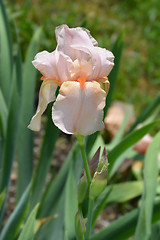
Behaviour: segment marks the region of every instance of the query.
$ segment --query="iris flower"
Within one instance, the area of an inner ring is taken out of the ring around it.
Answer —
[[[38,108],[30,123],[29,128],[36,131],[40,130],[41,120],[41,116],[49,103],[55,101],[52,108],[52,119],[55,125],[64,132],[68,134],[88,135],[104,128],[103,117],[103,110],[107,93],[109,88],[109,82],[107,77],[112,69],[114,58],[113,54],[109,51],[103,48],[98,47],[97,41],[91,36],[88,30],[80,27],[74,28],[70,28],[66,25],[61,25],[55,29],[57,44],[55,51],[51,52],[43,51],[37,54],[32,62],[33,64],[43,75],[41,79],[43,80],[40,90]],[[56,99],[55,95],[58,84],[60,86],[59,93]],[[100,86],[106,85],[105,90]]]

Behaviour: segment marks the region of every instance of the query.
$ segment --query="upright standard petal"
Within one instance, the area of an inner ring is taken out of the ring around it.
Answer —
[[[46,80],[42,83],[39,95],[39,101],[37,110],[35,115],[33,116],[29,125],[28,128],[35,131],[39,131],[40,130],[41,122],[41,116],[45,110],[48,104],[51,102],[55,100],[55,92],[57,88],[57,84],[56,84],[51,80]]]
[[[45,78],[52,79],[56,79],[58,78],[57,73],[56,65],[57,61],[57,59],[56,59],[58,56],[55,51],[51,53],[50,53],[46,51],[43,51],[39,53],[35,56],[35,58],[32,62],[32,63],[34,66],[36,68],[42,73]]]
[[[53,106],[52,111],[52,118],[55,125],[64,132],[69,134],[73,134],[88,135],[93,133],[104,128],[103,117],[103,109],[105,105],[106,91],[102,90],[99,83],[94,81],[95,82],[86,82],[84,87],[81,86],[79,82],[68,82],[63,83],[60,89],[59,94],[56,101]]]
[[[82,50],[83,51],[75,49],[78,44],[78,46],[82,46],[88,48],[93,47],[98,45],[96,40],[91,36],[89,31],[86,29],[78,27],[76,28],[70,28],[66,25],[62,25],[58,27],[57,27],[55,31],[56,35],[57,43],[58,44],[57,47],[58,51],[62,51],[62,52],[70,57],[73,61],[77,59],[80,60],[89,58],[88,51],[87,53]]]
[[[103,77],[108,76],[114,65],[114,55],[109,51],[104,48],[96,47],[95,46],[95,50],[92,55],[95,60],[93,64],[93,72],[91,78],[96,77],[94,78],[99,78]]]
[[[108,76],[114,65],[114,55],[109,51],[104,48],[96,47],[89,47],[77,45],[75,47],[77,50],[86,52],[90,58],[89,58],[92,65],[92,74],[88,75],[87,80],[89,81],[93,80],[97,80],[104,77]]]
[[[59,52],[56,50],[50,53],[46,51],[41,52],[36,55],[34,60],[32,62],[36,69],[37,68],[43,75],[43,79],[51,79],[53,80],[60,85],[61,85],[61,83],[65,81],[70,80],[71,76],[70,76],[73,68],[74,66],[70,57],[66,55],[62,52]]]

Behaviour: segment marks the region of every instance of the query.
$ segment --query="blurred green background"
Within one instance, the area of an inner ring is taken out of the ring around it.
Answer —
[[[51,0],[30,0],[26,1],[14,0],[6,0],[5,2],[10,18],[11,24],[13,24],[13,18],[16,25],[23,52],[24,55],[30,40],[37,26],[43,26],[44,34],[41,40],[41,50],[53,51],[56,47],[56,43],[54,31],[56,26],[66,23],[70,27],[83,26],[90,30],[92,35],[95,37],[101,47],[107,48],[108,50],[112,50],[112,44],[120,32],[124,32],[124,49],[116,89],[114,92],[114,99],[117,99],[133,103],[136,108],[136,112],[138,112],[154,98],[159,91],[160,87],[160,73],[159,62],[160,56],[159,45],[160,23],[160,15],[159,11],[160,7],[160,0],[146,0],[148,1],[134,0],[130,1],[124,0],[93,0],[87,1],[83,0],[79,1]],[[16,36],[14,32],[12,36]]]

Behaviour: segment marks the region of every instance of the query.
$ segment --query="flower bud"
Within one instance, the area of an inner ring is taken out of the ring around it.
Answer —
[[[86,197],[88,192],[88,185],[87,181],[86,176],[85,176],[81,177],[81,178],[78,185],[78,203],[81,204]]]
[[[84,239],[84,234],[86,230],[86,229],[85,225],[87,220],[83,218],[83,217],[79,211],[78,211],[75,218],[75,228],[77,240],[84,240],[85,238]]]
[[[94,174],[90,187],[89,197],[94,200],[97,197],[102,193],[105,188],[107,184],[108,168],[108,163],[106,149],[104,148],[102,155],[97,168],[96,172]]]

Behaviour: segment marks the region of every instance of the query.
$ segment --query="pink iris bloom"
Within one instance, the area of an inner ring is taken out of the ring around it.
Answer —
[[[107,93],[109,88],[109,82],[107,77],[111,70],[112,70],[114,58],[113,54],[109,51],[103,48],[98,47],[97,41],[91,36],[88,30],[80,27],[74,28],[70,28],[66,25],[57,26],[55,33],[56,33],[57,45],[56,50],[50,53],[46,51],[43,51],[37,54],[32,62],[35,67],[43,74],[42,78],[43,82],[40,90],[38,107],[36,113],[32,118],[30,123],[29,128],[36,131],[40,130],[41,120],[41,116],[50,102],[55,101],[52,110],[52,119],[55,125],[65,133],[70,134],[88,135],[104,128],[103,117],[103,110]],[[55,95],[58,84],[60,88],[57,98],[56,99]],[[106,91],[102,89],[101,84],[106,85]]]

